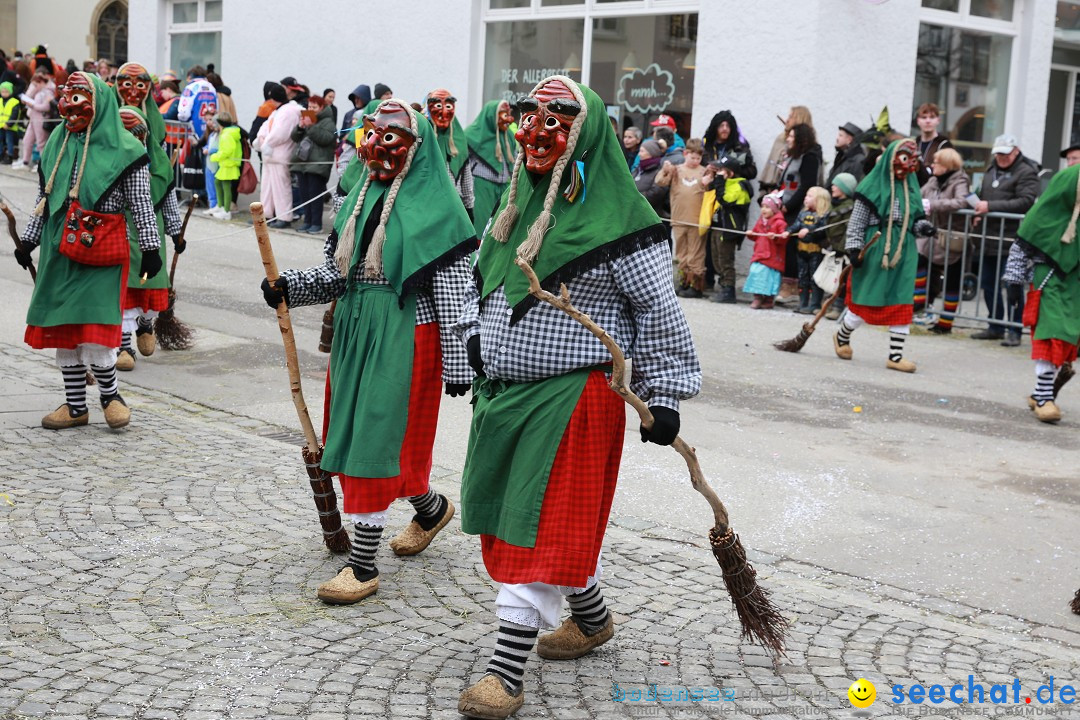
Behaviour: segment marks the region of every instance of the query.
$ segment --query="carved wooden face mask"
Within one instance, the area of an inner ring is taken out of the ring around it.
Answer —
[[[409,110],[397,102],[387,102],[379,106],[376,112],[365,116],[363,121],[364,139],[358,151],[367,165],[371,179],[386,182],[392,181],[403,169],[409,150],[416,141],[416,136],[411,128]]]
[[[574,120],[581,111],[581,106],[570,90],[562,81],[553,80],[537,90],[535,94],[521,99],[517,104],[521,114],[520,125],[515,137],[524,148],[526,159],[525,164],[528,171],[539,174],[545,174],[551,171],[566,149],[569,136]]]
[[[146,68],[137,63],[127,63],[119,69],[116,78],[116,88],[124,104],[141,108],[151,89],[152,79]]]
[[[142,117],[129,109],[121,109],[119,113],[125,129],[132,133],[139,141],[145,144],[147,135],[147,126]]]
[[[94,87],[92,81],[81,72],[75,72],[70,75],[58,103],[59,112],[65,119],[65,128],[72,133],[80,133],[86,131],[91,125],[94,115],[93,97]]]
[[[513,115],[509,103],[502,101],[497,108],[496,122],[499,132],[506,132],[509,127],[513,122]]]
[[[439,89],[430,93],[426,100],[428,112],[434,125],[441,130],[446,130],[451,126],[456,110],[456,100],[446,89]]]
[[[893,158],[892,167],[895,176],[897,180],[904,180],[908,174],[915,173],[919,171],[921,164],[917,146],[913,141],[908,140],[901,143],[897,148]]]

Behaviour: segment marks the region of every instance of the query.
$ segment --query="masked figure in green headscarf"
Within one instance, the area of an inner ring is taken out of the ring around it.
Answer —
[[[465,132],[456,117],[456,99],[446,89],[438,89],[430,92],[426,99],[427,113],[435,129],[440,152],[444,159],[450,176],[457,190],[462,203],[471,219],[475,217],[474,206],[474,184],[471,169],[467,161],[470,155],[469,143]]]
[[[855,189],[855,201],[846,232],[845,246],[853,266],[847,287],[846,310],[834,339],[834,348],[838,357],[849,361],[852,357],[851,334],[864,323],[890,326],[890,348],[886,368],[913,374],[916,370],[915,363],[903,357],[904,341],[909,334],[913,311],[912,299],[918,255],[914,236],[932,237],[935,231],[931,223],[926,220],[916,174],[920,166],[918,148],[912,139],[894,140],[875,166]],[[867,248],[865,256],[860,260],[860,250]]]
[[[65,124],[53,132],[43,152],[40,167],[41,191],[36,209],[23,235],[24,249],[15,253],[20,265],[29,266],[31,248],[41,246],[37,280],[27,314],[26,342],[33,348],[55,348],[65,384],[66,403],[42,419],[42,426],[55,430],[88,424],[85,379],[88,365],[97,380],[106,421],[111,428],[127,426],[131,413],[117,390],[116,349],[120,344],[123,295],[129,273],[128,224],[133,225],[142,254],[139,264],[129,270],[151,281],[161,271],[160,242],[151,193],[151,178],[146,148],[122,125],[115,92],[98,77],[76,72],[69,77],[58,105]]]
[[[514,119],[508,101],[488,101],[475,120],[465,130],[469,146],[469,167],[474,183],[474,224],[478,237],[482,237],[483,230],[499,203],[503,193],[509,184],[513,161],[517,151],[516,142],[509,129]]]
[[[1057,173],[1019,227],[1017,240],[1011,247],[1003,278],[1011,304],[1019,304],[1024,285],[1030,285],[1025,305],[1024,324],[1032,328],[1032,358],[1035,362],[1036,386],[1027,403],[1041,422],[1054,423],[1061,419],[1061,412],[1056,402],[1055,382],[1064,367],[1068,367],[1066,379],[1072,374],[1072,363],[1076,360],[1080,341],[1080,243],[1077,224],[1080,217],[1080,165],[1075,165]]]
[[[442,391],[451,396],[465,396],[473,377],[464,347],[449,329],[460,312],[470,277],[468,255],[476,249],[475,233],[450,180],[430,123],[399,99],[387,99],[363,119],[360,154],[368,173],[351,187],[325,245],[323,264],[304,270],[285,270],[273,288],[264,280],[263,295],[272,308],[284,299],[293,307],[337,301],[325,407],[323,469],[338,475],[343,491],[343,512],[353,515],[354,535],[350,557],[337,576],[318,587],[318,598],[333,604],[353,604],[377,591],[380,577],[374,562],[391,502],[407,496],[417,512],[412,521],[389,545],[398,556],[420,553],[453,516],[455,507],[429,486],[434,440]]]
[[[120,115],[125,128],[147,147],[151,176],[151,192],[161,244],[158,251],[164,266],[168,261],[166,237],[172,237],[175,252],[182,252],[184,246],[177,244],[182,222],[174,188],[173,166],[163,148],[164,134],[155,142],[154,124],[138,105],[128,104],[120,108]],[[169,276],[163,271],[153,279],[143,282],[140,277],[129,274],[123,307],[122,337],[117,359],[117,370],[132,371],[135,366],[135,349],[132,342],[134,334],[140,354],[147,356],[152,354],[157,346],[152,324],[159,312],[168,308]],[[133,83],[131,76],[118,74],[116,88],[122,99],[136,100],[128,86]],[[129,226],[131,265],[141,264],[141,253],[136,232]],[[132,73],[131,62],[121,67],[121,72]],[[135,91],[141,91],[141,83],[137,81]],[[164,124],[162,120],[160,133],[164,132]]]
[[[517,153],[510,184],[483,239],[465,312],[454,328],[467,344],[470,362],[481,377],[474,385],[474,412],[461,491],[463,531],[480,536],[486,570],[502,586],[495,603],[499,624],[496,649],[484,677],[460,696],[459,712],[489,718],[509,716],[523,704],[522,673],[540,628],[558,627],[563,597],[567,595],[572,616],[538,643],[539,656],[563,660],[582,656],[613,637],[613,625],[599,588],[599,557],[618,474],[626,414],[623,401],[608,388],[611,355],[592,334],[568,315],[529,296],[527,279],[514,262],[520,256],[532,264],[544,288],[556,290],[565,281],[576,306],[604,328],[632,360],[631,388],[651,407],[656,422],[651,431],[641,430],[642,440],[669,445],[679,432],[679,402],[698,393],[702,376],[692,339],[674,292],[668,235],[656,214],[636,188],[600,97],[566,76],[547,77],[517,104],[522,116],[516,138],[523,150]]]

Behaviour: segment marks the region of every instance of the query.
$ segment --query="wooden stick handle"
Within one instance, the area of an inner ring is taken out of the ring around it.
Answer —
[[[817,312],[812,320],[808,325],[809,333],[813,330],[835,301],[849,276],[853,266],[849,263],[842,271],[838,284],[838,288],[836,292],[831,295]],[[877,231],[861,250],[858,257],[861,262],[864,258],[869,248],[875,244],[881,236],[881,232]]]
[[[296,411],[304,432],[308,448],[314,451],[320,446],[302,392],[300,372],[295,340],[291,325],[291,320],[286,302],[283,299],[276,309],[277,318],[285,350],[292,397]],[[266,277],[272,287],[280,277],[270,241],[262,203],[254,202],[250,207],[255,232]]]
[[[0,211],[6,216],[8,227],[8,231],[17,249],[23,250],[24,246],[18,234],[17,229],[16,220],[11,210],[6,203],[0,201]],[[34,282],[36,283],[36,269],[32,262],[28,268]]]
[[[184,246],[187,227],[196,204],[200,196],[196,193],[193,195],[185,213],[182,223],[181,228],[176,240],[176,244],[179,248]],[[179,254],[174,251],[171,263],[169,275],[169,285],[172,287],[174,280]]]

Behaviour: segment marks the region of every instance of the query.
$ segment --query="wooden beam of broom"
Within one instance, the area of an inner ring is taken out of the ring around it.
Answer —
[[[741,624],[742,638],[757,642],[777,655],[785,655],[784,638],[789,624],[770,600],[767,593],[757,582],[755,570],[748,560],[738,535],[731,529],[727,509],[706,479],[697,459],[695,449],[679,436],[670,445],[686,462],[693,488],[704,496],[713,511],[714,525],[709,534],[711,549],[721,568],[726,587]],[[610,388],[638,412],[643,428],[651,429],[655,420],[647,405],[625,385],[626,356],[610,335],[587,315],[573,306],[565,284],[560,285],[559,296],[541,288],[538,278],[529,263],[519,258],[515,261],[529,280],[530,294],[562,311],[580,323],[602,342],[612,356],[613,366]]]
[[[337,498],[331,475],[320,468],[323,449],[317,438],[302,392],[300,372],[295,341],[287,304],[283,299],[276,309],[277,318],[284,345],[293,403],[304,432],[306,444],[302,452],[327,548],[336,553],[347,553],[350,548],[348,533],[342,526],[340,513],[337,506]],[[279,275],[268,232],[262,204],[256,201],[249,206],[267,280],[273,288]]]
[[[175,316],[175,308],[177,297],[174,284],[179,252],[173,251],[169,274],[168,305],[166,309],[161,311],[154,324],[158,342],[164,351],[189,350],[193,343],[192,329]],[[185,213],[176,243],[179,248],[183,248],[186,244],[186,231],[192,214],[199,197],[198,193],[194,193]]]

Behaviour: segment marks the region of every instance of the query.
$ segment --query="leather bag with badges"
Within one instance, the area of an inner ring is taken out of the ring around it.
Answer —
[[[65,219],[63,231],[60,242],[59,252],[71,260],[82,264],[94,266],[110,266],[126,264],[129,258],[129,245],[125,216],[118,213],[100,213],[83,209],[77,201],[72,200]]]

